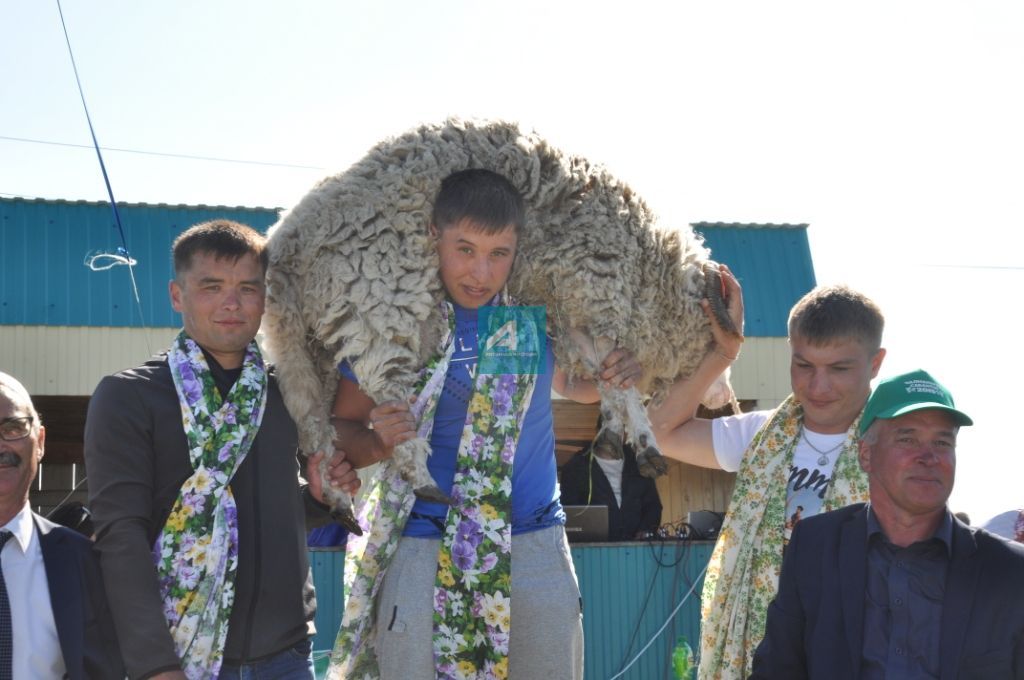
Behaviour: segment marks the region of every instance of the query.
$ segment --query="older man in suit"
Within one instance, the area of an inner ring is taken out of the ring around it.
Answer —
[[[959,428],[973,421],[955,407],[950,393],[925,371],[914,371],[881,382],[867,401],[860,427],[859,461],[869,478],[871,503],[854,505],[800,521],[794,532],[784,561],[778,594],[769,608],[766,635],[754,657],[752,678],[996,678],[1024,678],[1024,547],[956,521],[945,505],[954,483],[956,438]]]
[[[125,676],[105,596],[97,558],[89,539],[72,530],[56,525],[30,510],[27,494],[44,454],[45,430],[25,388],[11,376],[0,372],[0,560],[0,679],[25,678],[117,679]]]

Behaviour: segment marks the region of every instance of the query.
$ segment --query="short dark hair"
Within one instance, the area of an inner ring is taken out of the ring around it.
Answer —
[[[486,233],[491,234],[499,232],[512,225],[517,234],[521,232],[525,223],[525,203],[520,193],[506,177],[489,170],[476,168],[455,172],[445,178],[435,199],[432,216],[432,223],[439,230],[455,225],[465,219],[471,220]]]
[[[210,253],[217,259],[227,258],[235,261],[247,254],[253,254],[258,260],[265,274],[268,264],[268,257],[266,249],[266,237],[251,227],[231,220],[219,219],[194,225],[178,236],[172,246],[174,270],[176,276],[190,269],[194,255],[198,253]]]
[[[884,324],[884,317],[879,307],[868,297],[843,285],[816,287],[798,301],[791,311],[788,323],[789,338],[799,337],[815,345],[825,345],[844,338],[851,338],[861,342],[873,353],[880,349]]]

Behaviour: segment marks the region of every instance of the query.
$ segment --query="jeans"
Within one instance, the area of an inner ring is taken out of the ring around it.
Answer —
[[[312,648],[312,639],[307,639],[298,643],[293,647],[274,655],[258,661],[237,666],[222,665],[218,680],[312,680],[314,676],[313,662],[311,654]]]

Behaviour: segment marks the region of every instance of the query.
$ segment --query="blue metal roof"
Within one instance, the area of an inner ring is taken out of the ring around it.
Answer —
[[[85,266],[86,257],[98,253],[114,253],[121,244],[108,203],[0,198],[0,325],[137,326],[177,327],[181,322],[168,303],[167,283],[172,277],[170,246],[176,236],[196,223],[218,218],[232,219],[264,231],[277,220],[280,209],[152,204],[118,204],[130,254],[139,263],[134,267],[144,316],[141,324],[133,299],[127,266],[96,272]],[[728,264],[743,285],[746,310],[745,329],[748,336],[785,337],[789,309],[815,282],[805,225],[757,225],[700,222],[692,225],[704,238],[715,260]]]
[[[235,220],[264,231],[278,219],[278,209],[213,206],[194,206],[155,204],[118,204],[129,252],[137,262],[134,270],[142,305],[142,322],[134,302],[128,268],[120,265],[104,271],[93,271],[84,263],[91,254],[116,252],[122,244],[109,203],[0,198],[0,325],[136,326],[177,327],[181,321],[169,304],[167,285],[172,276],[171,243],[182,231],[197,223],[219,218]]]
[[[745,309],[745,334],[754,337],[786,337],[789,312],[794,303],[815,286],[815,277],[808,239],[806,224],[748,224],[699,222],[691,225],[697,233],[702,234],[714,260],[728,265],[742,285]]]

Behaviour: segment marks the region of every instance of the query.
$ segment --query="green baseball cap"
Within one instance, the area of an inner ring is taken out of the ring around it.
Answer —
[[[859,433],[863,435],[875,419],[890,419],[912,412],[925,409],[937,409],[949,413],[960,426],[973,425],[971,418],[955,408],[953,397],[948,390],[924,370],[917,370],[882,380],[873,391],[864,408],[859,427]]]

